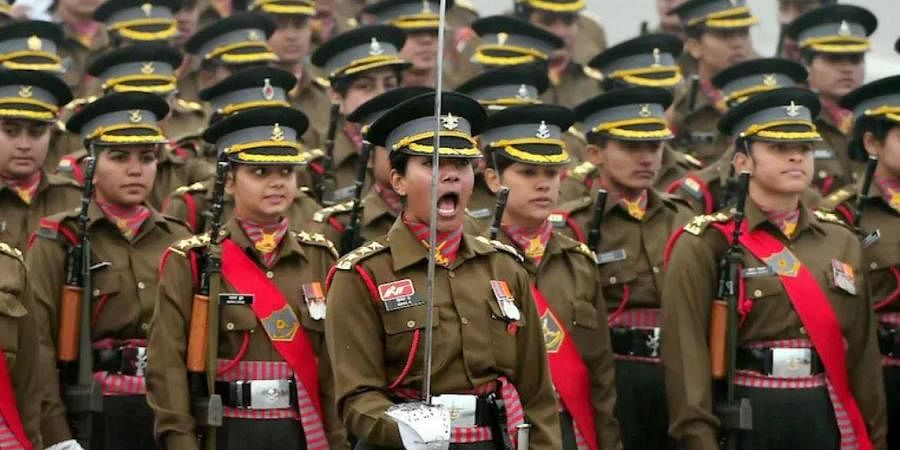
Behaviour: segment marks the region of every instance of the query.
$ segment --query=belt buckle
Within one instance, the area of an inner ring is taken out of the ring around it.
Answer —
[[[647,330],[650,332],[647,336],[645,344],[650,351],[650,357],[658,357],[658,353],[660,345],[660,327],[655,327]]]
[[[432,397],[433,404],[443,406],[450,412],[451,428],[468,428],[476,426],[477,397],[474,395],[456,394],[445,394]]]
[[[254,380],[249,382],[251,394],[250,397],[250,404],[247,409],[261,410],[280,409],[285,409],[290,407],[290,380]]]
[[[145,376],[145,372],[148,365],[148,353],[146,347],[128,347],[122,348],[123,366],[127,365],[127,367],[123,367],[123,369],[131,369],[134,371],[133,375],[141,377]]]
[[[808,348],[772,348],[772,376],[782,378],[795,378],[808,377],[812,375],[812,351]]]

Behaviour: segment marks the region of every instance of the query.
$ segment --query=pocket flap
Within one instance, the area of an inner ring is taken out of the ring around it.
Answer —
[[[227,305],[220,307],[220,329],[223,331],[247,331],[255,329],[259,323],[255,314],[250,306],[238,305]]]
[[[584,301],[576,300],[574,303],[574,315],[573,319],[574,325],[588,329],[597,329],[599,325],[597,318],[597,309],[591,304]]]
[[[386,311],[382,313],[382,319],[384,330],[387,335],[393,335],[406,332],[410,332],[419,329],[425,328],[427,310],[425,305],[418,305],[393,311]],[[439,321],[437,311],[435,311],[433,318],[433,328],[437,326]]]
[[[0,314],[15,318],[23,317],[27,314],[27,310],[17,297],[11,294],[3,292],[0,292]]]

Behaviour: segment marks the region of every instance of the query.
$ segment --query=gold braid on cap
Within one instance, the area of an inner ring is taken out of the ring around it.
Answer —
[[[560,139],[521,138],[519,139],[508,139],[492,142],[487,146],[492,149],[497,150],[502,148],[505,152],[514,158],[538,164],[542,163],[547,164],[560,164],[569,161],[569,155],[566,149],[566,145],[564,141]],[[560,147],[561,152],[557,154],[547,155],[537,155],[518,148],[516,146],[530,144],[553,145]]]
[[[126,38],[137,41],[154,41],[165,40],[175,35],[177,31],[176,19],[158,18],[142,18],[138,19],[130,20],[114,23],[107,28],[108,31],[114,31]],[[148,32],[133,29],[132,27],[150,26],[165,25],[164,29],[158,31]]]
[[[443,147],[438,148],[439,154],[451,156],[473,157],[480,156],[480,152],[477,147],[477,143],[469,134],[458,131],[441,130],[440,137],[454,137],[466,140],[472,146],[462,149]],[[434,145],[429,145],[419,144],[418,141],[425,139],[434,137],[434,131],[426,131],[414,135],[405,137],[392,145],[392,150],[395,151],[404,148],[416,153],[427,154],[432,154],[434,150]]]
[[[867,116],[882,116],[887,119],[897,122],[900,122],[900,106],[884,105],[874,109],[870,109],[866,110],[864,114]]]
[[[674,65],[672,66],[666,66],[646,67],[630,69],[616,70],[609,75],[609,78],[616,79],[620,79],[632,85],[656,87],[669,87],[679,84],[683,79],[680,66]],[[658,79],[644,77],[645,75],[658,74],[661,73],[673,73],[670,77]]]
[[[228,115],[248,109],[263,107],[280,106],[289,107],[290,103],[284,100],[256,100],[252,101],[229,104],[219,110],[223,115]]]
[[[653,138],[664,139],[673,137],[673,134],[669,128],[666,120],[661,118],[654,118],[643,118],[627,119],[601,123],[594,127],[591,131],[595,133],[604,132],[616,137],[629,138]],[[623,128],[637,125],[659,125],[663,128],[659,130],[631,130]]]
[[[243,41],[221,46],[214,49],[204,56],[204,60],[209,60],[219,57],[226,63],[236,64],[259,61],[277,61],[277,57],[265,43],[264,41]],[[264,50],[245,54],[231,54],[230,52],[246,48],[261,48]]]
[[[23,104],[35,106],[42,108],[48,111],[51,116],[56,116],[59,111],[59,107],[57,105],[31,98],[17,97],[4,97],[0,99],[0,105],[21,105]],[[20,110],[24,112],[29,110]]]
[[[315,9],[313,6],[305,5],[290,5],[280,4],[273,2],[265,3],[267,2],[256,2],[256,6],[266,12],[271,14],[302,15],[313,16],[315,13]]]
[[[710,28],[737,28],[748,27],[758,23],[758,19],[751,15],[749,8],[743,6],[727,9],[708,14],[706,16],[698,17],[688,21],[688,27],[703,24]]]
[[[778,85],[770,85],[761,84],[755,85],[743,89],[737,90],[723,97],[721,101],[722,105],[726,105],[732,101],[743,102],[752,95],[759,93],[765,92],[780,88]]]
[[[329,78],[336,78],[355,74],[383,66],[405,64],[407,61],[395,55],[373,55],[354,60],[348,65],[342,68],[337,69],[330,74]]]
[[[784,140],[816,140],[821,138],[820,134],[816,131],[816,127],[811,121],[805,120],[778,120],[761,124],[753,124],[745,130],[740,133],[740,137],[744,138],[754,136],[759,136],[765,138]],[[808,131],[773,131],[769,129],[781,126],[803,126],[808,128]]]
[[[266,140],[235,144],[223,150],[227,154],[237,154],[237,158],[242,161],[250,162],[273,163],[292,163],[301,164],[307,162],[307,155],[304,151],[303,146],[298,143],[281,140],[279,141],[270,139]],[[263,148],[290,148],[296,150],[296,154],[286,155],[265,155],[244,153],[248,151]]]
[[[105,82],[101,86],[104,91],[112,89],[116,92],[134,92],[163,93],[175,90],[177,81],[176,77],[164,75],[134,74],[111,78]],[[129,83],[142,81],[157,82],[161,84],[155,85],[144,86],[138,85],[129,85]]]
[[[419,13],[421,14],[407,15],[398,17],[389,22],[390,24],[402,29],[438,28],[439,24],[439,17],[433,13]]]
[[[62,59],[56,54],[44,51],[28,50],[21,50],[0,55],[0,61],[5,68],[12,70],[28,70],[51,71],[61,72],[63,70],[62,63]],[[26,57],[35,57],[44,58],[50,61],[49,63],[23,63],[14,60]]]
[[[543,61],[548,59],[548,55],[536,49],[525,47],[512,45],[498,44],[484,44],[477,48],[473,57],[473,61],[479,63],[489,65],[493,65],[512,66],[530,63],[539,60]],[[488,55],[488,51],[516,52],[522,54],[518,56],[499,57]]]
[[[809,38],[800,43],[801,48],[810,48],[818,52],[825,53],[862,53],[870,50],[870,42],[867,37],[849,36],[825,36],[823,37]]]
[[[532,7],[538,9],[555,12],[577,12],[585,8],[585,0],[578,0],[568,3],[560,3],[544,0],[528,0],[527,3]]]
[[[96,128],[93,132],[86,136],[86,140],[90,140],[99,138],[100,142],[112,144],[157,144],[166,139],[160,130],[157,126],[151,125],[120,124],[118,125],[104,126]],[[139,129],[148,130],[156,134],[151,135],[114,135],[108,134],[116,131],[129,130],[137,130]]]

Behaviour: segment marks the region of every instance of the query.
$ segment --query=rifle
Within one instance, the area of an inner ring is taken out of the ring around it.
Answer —
[[[91,335],[91,303],[92,297],[90,240],[88,235],[89,209],[93,192],[93,179],[96,163],[95,153],[91,147],[91,152],[85,159],[86,166],[80,213],[78,217],[79,241],[68,253],[66,284],[63,289],[60,307],[60,320],[57,353],[57,358],[63,364],[64,390],[64,399],[74,437],[83,448],[89,449],[91,441],[93,413],[101,412],[103,399],[98,383],[93,380],[93,353]],[[76,381],[71,384],[72,366],[77,362]]]
[[[192,402],[192,412],[197,427],[209,429],[222,425],[223,409],[221,397],[215,393],[213,376],[215,368],[210,369],[208,362],[210,343],[218,340],[217,332],[209,332],[218,328],[209,326],[210,317],[218,306],[216,302],[210,302],[210,295],[215,278],[221,271],[221,260],[219,254],[213,250],[219,234],[224,200],[224,187],[229,165],[224,152],[217,158],[215,183],[209,217],[209,241],[208,246],[202,257],[202,270],[199,281],[198,292],[193,296],[189,333],[186,354],[186,367],[189,374],[189,385]]]
[[[854,211],[854,221],[853,225],[859,232],[860,230],[861,217],[863,210],[865,200],[871,187],[871,185],[874,180],[874,174],[878,164],[878,157],[873,155],[869,155],[862,184],[856,200]]]
[[[324,170],[322,178],[317,186],[318,196],[323,205],[328,206],[333,206],[336,202],[334,197],[336,186],[336,181],[334,175],[334,155],[335,139],[338,122],[340,118],[340,105],[334,102],[331,106],[325,146],[323,166]]]
[[[694,111],[696,107],[696,101],[698,93],[700,81],[698,74],[692,74],[691,77],[690,85],[688,93],[688,114]]]
[[[492,223],[489,229],[489,238],[492,240],[496,240],[499,234],[499,231],[501,227],[502,219],[507,203],[509,192],[509,188],[504,186],[500,188],[497,194],[494,213]]]
[[[724,380],[726,393],[725,399],[716,403],[716,413],[720,418],[721,426],[726,432],[723,438],[722,447],[731,450],[739,448],[740,431],[752,430],[752,410],[748,399],[735,400],[735,378],[738,340],[738,298],[739,268],[742,261],[743,251],[739,242],[744,215],[750,175],[748,171],[742,171],[738,177],[736,205],[734,216],[734,227],[729,248],[719,265],[718,298],[713,303],[709,327],[710,361],[713,380]]]
[[[644,36],[648,34],[649,32],[649,26],[648,21],[642,21],[640,24],[639,30],[639,34],[640,36]]]
[[[608,194],[608,192],[604,189],[599,189],[597,195],[593,208],[593,213],[588,236],[587,243],[589,249],[596,251],[601,238],[601,227]]]
[[[354,187],[354,198],[348,226],[342,237],[341,248],[341,254],[345,254],[358,247],[360,238],[360,221],[362,210],[362,203],[361,203],[365,180],[368,169],[367,164],[374,146],[367,140],[364,139],[360,155],[360,162],[357,168],[357,174]]]

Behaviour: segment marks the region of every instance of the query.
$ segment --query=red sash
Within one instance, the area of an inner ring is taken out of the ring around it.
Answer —
[[[19,413],[15,394],[13,390],[10,376],[5,356],[0,351],[0,412],[9,430],[16,438],[21,446],[27,450],[32,450],[31,442],[28,438],[24,430]]]
[[[562,334],[562,339],[557,349],[547,351],[548,363],[554,384],[562,402],[573,419],[574,425],[584,438],[588,447],[592,450],[598,450],[598,445],[595,424],[595,412],[591,403],[589,371],[572,340],[570,335],[562,323],[553,312],[545,298],[534,283],[531,288],[537,309],[538,316],[553,321],[558,325]]]
[[[855,435],[859,450],[869,450],[873,448],[861,413],[850,389],[846,361],[846,350],[840,324],[824,291],[807,267],[798,260],[799,268],[795,276],[779,275],[780,280],[797,314],[807,331],[811,341],[822,361],[827,377],[836,397],[846,411]],[[747,231],[747,225],[745,221],[739,242],[758,259],[764,261],[771,256],[787,250],[782,242],[763,230]],[[730,238],[734,229],[734,220],[723,224],[714,222],[713,226]]]
[[[243,250],[230,239],[222,241],[222,276],[228,283],[240,292],[254,294],[252,308],[258,319],[262,322],[285,308],[290,308],[284,295],[274,283],[266,277],[257,265],[245,254]],[[271,340],[273,346],[292,369],[310,397],[318,415],[318,420],[322,423],[322,412],[319,391],[317,358],[304,331],[301,326],[289,340]]]

